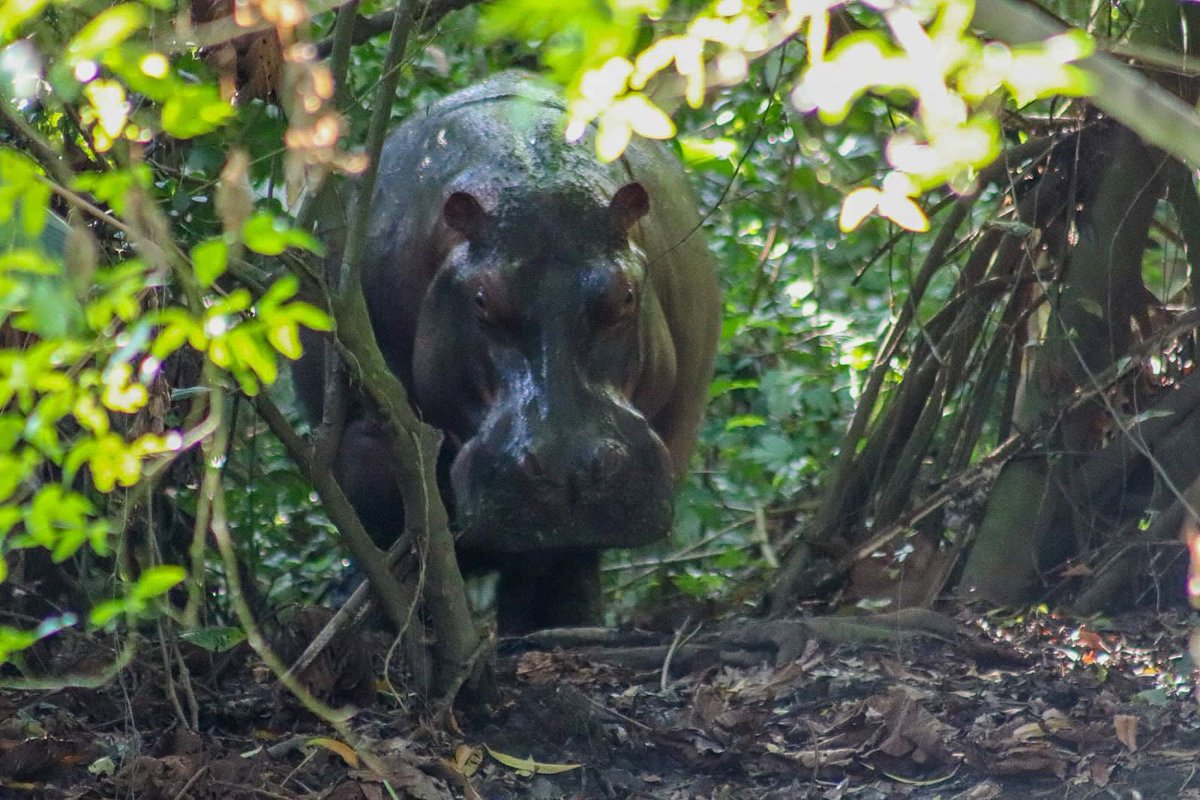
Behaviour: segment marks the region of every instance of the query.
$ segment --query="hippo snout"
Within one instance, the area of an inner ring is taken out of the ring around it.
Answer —
[[[515,477],[528,483],[535,497],[546,489],[554,487],[573,489],[603,491],[606,485],[614,481],[628,468],[629,450],[623,443],[614,439],[604,439],[594,444],[583,447],[579,455],[562,464],[559,469],[548,469],[545,465],[548,459],[544,451],[540,456],[535,448],[527,446],[515,461]]]
[[[460,525],[459,544],[465,547],[502,552],[639,546],[664,537],[669,529],[673,514],[671,462],[665,445],[640,415],[631,409],[621,409],[598,420],[552,430],[506,411],[495,412],[477,435],[465,443],[454,461],[451,474]]]

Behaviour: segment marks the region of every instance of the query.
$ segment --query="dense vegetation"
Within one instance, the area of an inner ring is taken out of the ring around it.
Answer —
[[[1049,32],[1001,3],[982,3],[973,25],[995,40],[986,47],[968,31],[972,8],[954,1],[922,8],[789,4],[789,14],[728,2],[705,8],[617,4],[587,13],[559,4],[517,0],[493,7],[361,8],[308,16],[289,2],[237,6],[262,33],[233,38],[222,4],[31,5],[0,9],[3,83],[0,214],[10,246],[0,258],[4,348],[0,358],[0,588],[11,617],[0,620],[0,651],[13,675],[32,668],[23,653],[68,626],[133,635],[159,620],[213,645],[286,604],[327,600],[342,587],[350,552],[375,565],[325,474],[321,430],[307,449],[284,362],[300,353],[299,329],[329,330],[331,314],[372,398],[397,398],[355,330],[355,285],[330,299],[315,287],[325,243],[313,233],[332,188],[365,168],[386,124],[501,67],[549,65],[616,150],[634,133],[670,136],[694,176],[722,269],[726,307],[722,352],[694,476],[680,494],[675,537],[656,552],[613,555],[609,584],[615,614],[686,598],[740,611],[788,613],[805,600],[849,599],[866,607],[930,602],[949,587],[977,588],[987,599],[1020,605],[1049,598],[1096,611],[1133,599],[1178,597],[1179,526],[1194,515],[1193,374],[1194,288],[1200,204],[1194,186],[1193,78],[1170,54],[1188,51],[1181,9],[1153,0],[1090,20],[1058,9],[1137,65],[1174,70],[1143,76],[1107,57],[1072,68],[1090,40],[1070,35],[1048,49],[1022,45]],[[423,617],[446,647],[451,629],[467,637],[423,667],[418,635],[406,657],[419,685],[450,691],[478,642],[459,608],[425,607]],[[413,533],[433,585],[452,578],[435,522]],[[409,460],[436,447],[403,406],[390,410]],[[699,36],[705,61],[662,58],[637,87],[636,54],[685,46]],[[393,621],[409,620],[419,584],[399,582],[384,604]],[[866,52],[879,56],[874,75],[849,75]],[[1132,86],[1146,104],[1136,108],[1116,88]],[[588,69],[607,76],[601,90],[588,90]],[[1096,90],[1100,108],[1069,97]],[[827,84],[845,89],[832,99],[813,90]],[[924,42],[941,58],[921,61]]]

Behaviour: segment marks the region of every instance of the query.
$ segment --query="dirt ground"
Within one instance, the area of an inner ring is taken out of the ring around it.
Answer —
[[[1182,615],[1147,614],[1085,623],[1045,615],[983,620],[961,609],[951,616],[926,612],[862,619],[832,618],[769,623],[745,619],[659,636],[631,631],[559,632],[500,642],[495,662],[502,694],[491,703],[464,697],[447,727],[422,724],[429,711],[381,680],[384,640],[367,637],[340,652],[339,663],[367,682],[342,681],[341,688],[372,702],[349,722],[385,773],[373,773],[337,735],[281,692],[269,672],[244,644],[219,655],[182,645],[176,655],[156,641],[142,640],[127,667],[110,675],[112,643],[62,639],[38,655],[62,677],[40,685],[0,689],[0,797],[88,799],[397,798],[931,798],[1200,798],[1200,730],[1189,644],[1193,623]]]

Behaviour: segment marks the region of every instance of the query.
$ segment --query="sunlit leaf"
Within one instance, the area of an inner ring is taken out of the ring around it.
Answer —
[[[33,645],[38,640],[38,636],[33,632],[23,631],[4,625],[0,625],[0,661],[6,660],[11,654],[19,652]]]
[[[288,318],[298,324],[313,330],[322,331],[332,330],[332,319],[323,311],[307,303],[297,301],[288,304],[284,310]]]
[[[248,218],[242,228],[242,237],[247,247],[263,255],[279,255],[289,247],[296,247],[319,255],[323,253],[323,247],[320,241],[307,232],[291,227],[286,220],[276,217],[268,212],[258,212]]]
[[[29,20],[40,14],[47,4],[48,0],[7,0],[0,9],[0,39],[7,40]]]
[[[277,218],[268,212],[258,212],[247,219],[242,228],[242,237],[247,247],[257,253],[269,256],[279,255],[287,249],[288,243],[288,227],[285,221]]]
[[[99,491],[106,493],[113,491],[117,485],[126,486],[133,486],[141,478],[141,460],[128,446],[124,439],[115,433],[109,433],[95,438],[95,445],[90,454],[89,459],[93,481]]]
[[[72,63],[93,57],[109,48],[115,48],[146,24],[146,10],[138,4],[128,3],[106,9],[95,16],[74,38],[67,49],[67,58]]]
[[[1083,60],[1094,54],[1096,47],[1094,38],[1084,30],[1077,28],[1071,28],[1063,33],[1048,38],[1042,44],[1049,56],[1060,63],[1065,63]]]
[[[676,129],[674,123],[667,114],[641,94],[633,94],[621,100],[620,110],[630,121],[633,131],[643,137],[653,139],[667,139],[675,135]]]
[[[872,187],[860,187],[847,194],[843,199],[839,220],[839,227],[844,233],[854,230],[863,220],[877,209],[882,194],[879,189]]]
[[[767,424],[768,420],[761,415],[747,414],[731,416],[726,422],[725,427],[727,431],[735,430],[741,428],[761,427]]]
[[[268,331],[268,339],[274,348],[287,358],[294,360],[299,358],[302,354],[302,348],[298,333],[298,326],[289,322],[272,325]]]
[[[139,576],[132,590],[132,596],[141,599],[149,599],[160,596],[183,581],[186,577],[186,572],[182,567],[175,565],[158,565],[146,569]]]
[[[127,363],[119,363],[111,366],[106,372],[104,378],[104,389],[102,395],[102,401],[106,407],[114,411],[120,411],[126,413],[132,413],[142,408],[148,400],[148,393],[145,386],[140,383],[132,382],[132,367]]]
[[[824,60],[828,40],[829,28],[829,14],[823,9],[814,12],[809,20],[807,44],[809,64],[817,64]]]
[[[232,330],[227,338],[231,350],[239,362],[248,366],[255,374],[260,382],[266,385],[273,384],[278,376],[278,365],[272,351],[264,346],[259,340],[241,328]],[[247,388],[247,384],[242,376],[238,376],[243,388]],[[253,387],[252,395],[257,393],[257,387]]]
[[[113,599],[98,603],[92,607],[88,615],[89,624],[94,627],[103,627],[120,615],[126,613],[129,604],[123,599]]]
[[[879,199],[878,208],[881,215],[891,220],[904,229],[916,232],[923,232],[929,229],[929,221],[920,206],[909,196],[884,193]]]
[[[188,84],[180,87],[164,104],[162,110],[162,123],[164,131],[171,136],[182,139],[191,138],[215,130],[232,118],[235,112],[230,103],[222,98],[216,86],[209,84]]]
[[[710,139],[696,136],[681,136],[676,139],[680,144],[682,159],[689,168],[707,170],[725,175],[731,175],[737,161],[737,143],[728,137],[719,137]]]
[[[227,267],[228,246],[222,238],[212,238],[198,244],[193,247],[190,254],[197,277],[202,286],[208,287],[224,273]]]
[[[623,115],[607,114],[599,119],[597,127],[596,148],[598,158],[603,162],[610,162],[620,157],[630,141],[633,131],[631,123]]]

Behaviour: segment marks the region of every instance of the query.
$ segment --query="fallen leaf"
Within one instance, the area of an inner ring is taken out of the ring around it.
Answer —
[[[1013,738],[1020,741],[1026,741],[1043,737],[1046,735],[1046,731],[1042,728],[1041,723],[1033,722],[1021,726],[1015,729],[1012,734]]]
[[[326,737],[316,737],[308,739],[306,743],[310,746],[322,747],[340,756],[347,765],[352,768],[357,768],[359,765],[359,758],[352,748],[348,745],[338,740]]]
[[[505,754],[494,750],[485,744],[488,753],[494,759],[500,763],[523,774],[556,774],[580,768],[582,764],[560,764],[536,762],[531,758],[521,758]]]
[[[477,748],[463,744],[458,746],[455,751],[455,755],[452,764],[454,770],[466,776],[470,776],[474,774],[482,762],[483,756],[482,751]]]
[[[1138,720],[1136,716],[1119,714],[1114,716],[1114,727],[1117,739],[1131,752],[1137,752],[1137,726]]]

